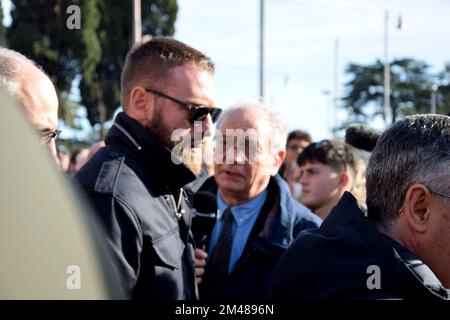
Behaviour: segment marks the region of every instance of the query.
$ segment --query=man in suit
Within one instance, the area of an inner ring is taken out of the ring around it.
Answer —
[[[196,249],[197,273],[202,282],[201,299],[225,300],[230,299],[267,299],[271,298],[270,279],[273,271],[281,256],[300,231],[306,228],[317,227],[322,220],[292,198],[287,184],[277,173],[285,156],[285,130],[279,120],[264,106],[257,104],[242,104],[230,109],[222,118],[218,126],[215,159],[215,176],[206,181],[201,190],[212,192],[216,196],[218,208],[218,219],[211,233],[205,250]]]

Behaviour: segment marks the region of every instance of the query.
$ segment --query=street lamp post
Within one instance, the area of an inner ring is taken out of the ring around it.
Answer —
[[[432,114],[436,114],[437,110],[436,109],[436,93],[438,89],[437,83],[432,85],[431,102],[431,112]]]
[[[384,115],[386,124],[388,124],[391,118],[390,111],[391,111],[390,104],[390,66],[388,52],[388,36],[389,16],[389,12],[387,9],[385,12],[385,23],[384,28],[385,26],[384,39]]]
[[[390,72],[389,53],[388,49],[389,41],[389,11],[387,10],[385,11],[384,28],[384,115],[386,124],[388,124],[393,118],[391,113],[392,109],[391,108],[390,97],[391,93],[390,82]],[[397,29],[402,29],[402,18],[400,15],[398,19]]]
[[[334,126],[336,129],[338,125],[338,119],[339,97],[339,45],[339,40],[335,38],[334,53],[334,79],[333,100],[333,112],[334,116],[333,120]],[[333,129],[333,137],[336,138],[336,133]]]
[[[331,112],[330,112],[333,105],[333,102],[329,101],[329,98],[327,97],[330,97],[332,93],[330,90],[322,90],[322,95],[325,96],[326,104],[326,113],[325,111],[326,117],[326,123],[327,131],[329,131],[330,136],[332,135],[334,136],[333,124],[332,126],[330,123],[330,116]],[[334,100],[333,97],[332,100]]]
[[[133,18],[132,25],[132,40],[133,44],[141,40],[142,31],[141,20],[141,0],[133,0],[132,7],[133,7],[132,18]]]

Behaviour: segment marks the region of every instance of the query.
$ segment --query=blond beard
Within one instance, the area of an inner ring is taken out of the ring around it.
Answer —
[[[196,176],[199,176],[201,172],[202,168],[202,156],[201,152],[200,155],[196,152],[195,152],[190,148],[182,148],[178,156],[185,166],[189,168]]]

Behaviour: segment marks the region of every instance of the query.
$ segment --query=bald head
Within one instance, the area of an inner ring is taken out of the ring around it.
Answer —
[[[286,137],[284,126],[270,111],[260,104],[246,103],[230,108],[221,118],[218,125],[218,138],[216,143],[215,164],[215,179],[223,199],[228,205],[238,205],[247,202],[263,192],[269,183],[270,177],[276,175],[285,155],[285,143]]]
[[[4,88],[17,102],[23,109],[27,117],[31,123],[40,132],[56,131],[58,122],[58,98],[54,86],[49,78],[34,62],[17,52],[4,48],[0,48],[0,86]],[[49,146],[53,155],[56,156],[56,150],[53,140]]]
[[[278,150],[285,150],[286,132],[285,128],[281,121],[267,108],[263,105],[259,103],[242,103],[228,109],[221,117],[217,125],[218,128],[227,127],[238,128],[246,130],[249,129],[254,129],[263,134],[269,136],[273,147],[278,148]]]

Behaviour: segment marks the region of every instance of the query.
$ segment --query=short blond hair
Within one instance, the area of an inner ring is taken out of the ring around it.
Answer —
[[[137,85],[142,84],[151,85],[155,83],[163,83],[168,77],[169,71],[175,67],[183,65],[191,65],[199,67],[213,74],[214,72],[214,64],[211,59],[201,52],[185,44],[170,37],[158,37],[144,36],[141,41],[135,44],[132,49],[128,52],[121,77],[121,101],[122,107],[126,110],[130,94],[133,88]]]

